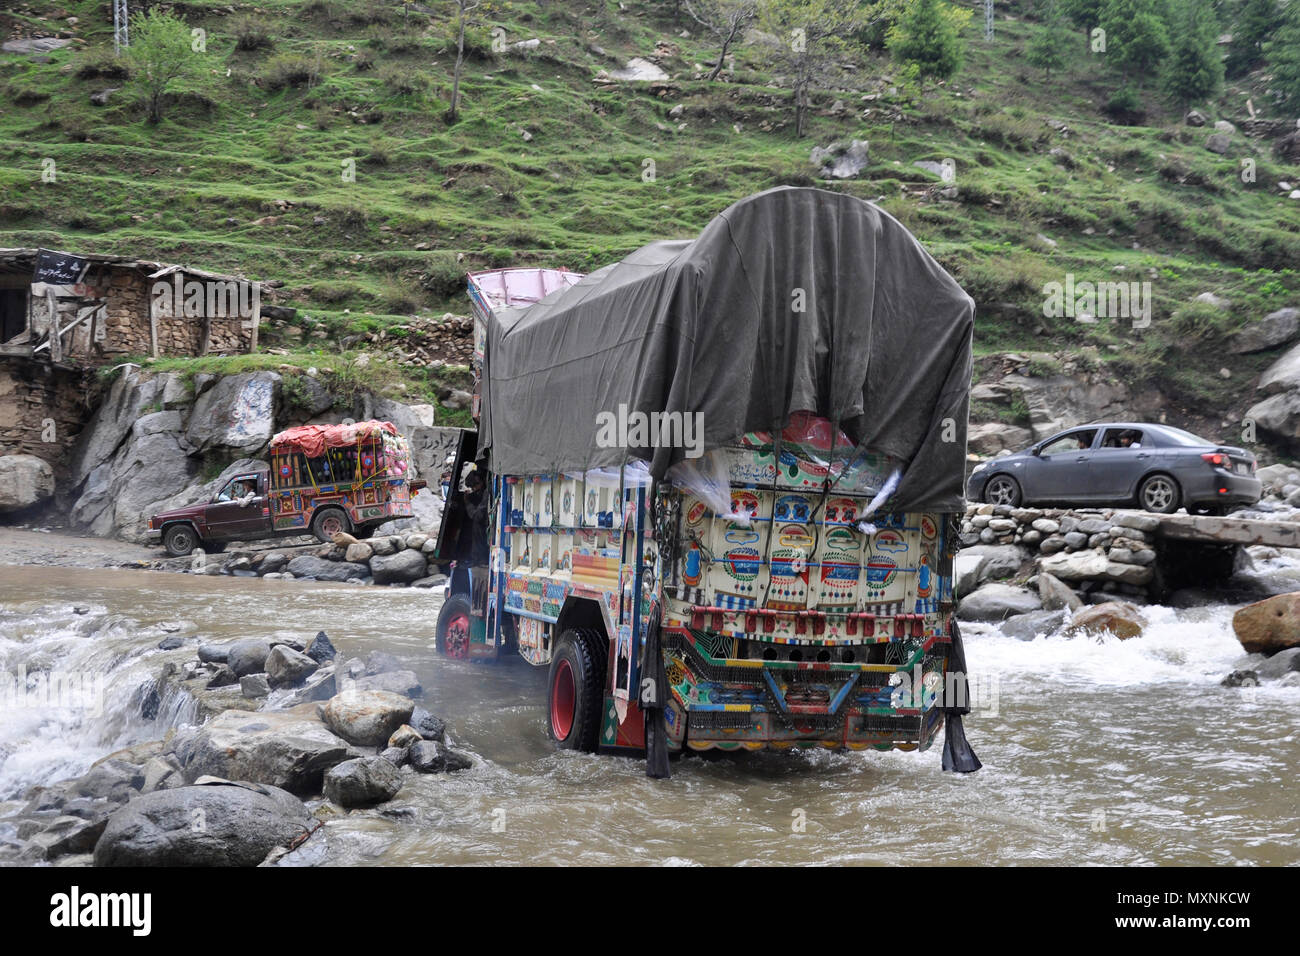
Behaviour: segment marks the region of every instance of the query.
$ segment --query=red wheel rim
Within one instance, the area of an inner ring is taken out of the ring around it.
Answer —
[[[558,664],[551,691],[551,724],[554,737],[559,741],[565,741],[570,734],[574,723],[576,699],[574,677],[569,661],[561,659]]]
[[[335,534],[340,533],[343,529],[343,525],[341,519],[336,515],[331,514],[326,516],[321,523],[321,527],[323,532],[326,536],[331,537]]]
[[[446,656],[455,659],[469,659],[469,632],[470,624],[468,615],[461,613],[450,618],[444,638],[444,652]]]

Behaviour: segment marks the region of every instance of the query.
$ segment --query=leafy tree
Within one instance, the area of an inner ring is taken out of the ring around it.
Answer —
[[[1042,24],[1026,45],[1025,58],[1030,65],[1042,69],[1049,78],[1054,70],[1058,71],[1064,68],[1068,62],[1070,50],[1078,43],[1074,30],[1062,10],[1060,0],[1049,0],[1043,11]]]
[[[685,9],[693,19],[713,35],[721,45],[717,63],[708,76],[709,81],[716,79],[724,66],[726,56],[733,43],[742,36],[745,29],[758,18],[758,0],[684,0]]]
[[[1164,5],[1156,0],[1105,0],[1101,12],[1101,26],[1105,31],[1107,59],[1118,69],[1126,82],[1135,75],[1140,88],[1145,77],[1156,72],[1169,50],[1169,37],[1163,13]]]
[[[1247,73],[1259,63],[1263,54],[1263,46],[1273,35],[1281,20],[1277,0],[1245,0],[1233,26],[1226,67],[1227,75],[1234,77]],[[1292,2],[1288,7],[1288,11],[1295,6]]]
[[[1104,0],[1059,0],[1059,12],[1069,21],[1079,27],[1087,29],[1097,26],[1101,18],[1101,8]]]
[[[922,85],[928,78],[947,80],[960,69],[964,56],[964,48],[959,35],[961,27],[970,20],[971,10],[957,10],[942,0],[914,0],[889,34],[888,48],[893,56],[915,72]]]
[[[166,99],[169,94],[207,79],[209,75],[203,64],[203,54],[194,49],[190,27],[175,14],[154,9],[132,17],[130,28],[130,43],[123,55],[131,74],[129,86],[145,106],[150,123],[162,121]]]
[[[1280,25],[1276,30],[1271,40],[1263,46],[1274,80],[1274,85],[1282,94],[1284,107],[1300,112],[1300,1],[1292,0],[1288,4]]]
[[[841,76],[840,64],[849,54],[852,39],[860,34],[866,22],[864,6],[857,0],[760,0],[758,26],[775,40],[770,49],[776,72],[785,76],[794,96],[796,135],[802,137],[806,132],[806,121],[811,91],[828,84]]]
[[[1182,0],[1185,4],[1175,34],[1164,77],[1164,90],[1184,108],[1213,96],[1221,89],[1224,73],[1223,63],[1217,48],[1218,26],[1209,0]]]

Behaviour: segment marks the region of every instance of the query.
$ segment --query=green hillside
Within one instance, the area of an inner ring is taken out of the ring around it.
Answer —
[[[537,263],[590,271],[653,239],[692,236],[725,205],[777,184],[820,185],[876,201],[915,232],[976,299],[978,353],[1069,351],[1099,375],[1160,389],[1182,421],[1229,419],[1251,403],[1247,383],[1276,355],[1231,356],[1232,378],[1222,378],[1224,336],[1280,307],[1300,304],[1300,203],[1278,189],[1278,181],[1300,184],[1300,168],[1278,161],[1271,136],[1246,136],[1247,99],[1261,118],[1281,119],[1261,70],[1234,81],[1202,109],[1211,125],[1196,129],[1147,85],[1140,125],[1118,125],[1103,110],[1118,81],[1088,50],[1083,30],[1068,33],[1067,66],[1048,77],[1025,61],[1025,45],[1044,29],[1029,2],[998,3],[995,40],[986,43],[979,12],[963,31],[967,62],[950,82],[917,91],[886,53],[861,49],[834,88],[816,90],[806,138],[795,137],[789,92],[767,65],[762,42],[741,44],[722,82],[705,79],[717,49],[674,2],[484,2],[468,32],[460,117],[447,121],[455,48],[454,4],[325,0],[162,4],[207,34],[203,79],[172,99],[160,124],[150,124],[124,90],[93,106],[90,94],[123,84],[104,1],[20,2],[0,20],[8,37],[68,33],[75,42],[38,62],[28,55],[0,54],[0,246],[47,246],[149,257],[280,281],[299,315],[291,333],[273,327],[264,344],[338,358],[352,336],[450,310],[464,314],[463,274],[473,268]],[[1155,301],[1150,327],[1044,317],[1042,286],[1071,272],[1080,280],[1150,280]],[[870,164],[857,179],[822,181],[808,156],[813,147],[856,138],[870,142]],[[658,84],[597,80],[633,57],[653,58],[670,78]],[[1204,145],[1218,117],[1238,125],[1223,155]],[[954,161],[955,192],[913,163]],[[536,39],[531,47],[492,52],[492,29],[507,44]],[[1226,310],[1191,301],[1205,291],[1227,298]],[[1254,182],[1242,182],[1243,159],[1255,161]],[[55,161],[56,182],[41,181],[46,159]],[[437,388],[437,375],[416,378],[416,388]]]

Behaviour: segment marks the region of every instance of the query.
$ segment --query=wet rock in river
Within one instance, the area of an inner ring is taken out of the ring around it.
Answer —
[[[96,866],[256,866],[276,847],[285,846],[312,830],[317,823],[300,801],[280,788],[242,783],[228,783],[199,786],[189,786],[140,796],[112,815],[93,852]],[[204,826],[194,826],[195,819],[202,819]]]
[[[315,715],[315,704],[307,704],[284,711],[225,711],[200,727],[178,736],[175,751],[190,781],[204,775],[262,783],[298,794],[319,794],[324,773],[331,767],[357,754]]]
[[[283,645],[276,645],[266,659],[266,671],[269,685],[276,688],[297,686],[318,669],[319,665],[312,657]]]
[[[1031,641],[1040,636],[1051,636],[1065,620],[1066,612],[1062,610],[1039,610],[1009,618],[999,624],[999,628],[1005,635],[1024,641]]]
[[[1042,606],[1037,594],[1027,589],[1000,584],[987,584],[960,601],[957,614],[961,620],[995,622],[1015,615],[1037,610]]]
[[[397,767],[390,761],[380,756],[357,758],[343,762],[330,769],[324,776],[324,795],[335,803],[348,808],[372,805],[392,799],[402,787],[403,779]]]
[[[324,631],[320,631],[308,646],[305,653],[319,664],[323,664],[334,659],[337,655],[337,651]]]
[[[328,665],[321,668],[307,678],[303,685],[294,692],[284,706],[290,707],[309,702],[326,701],[337,694],[337,687],[333,665]]]
[[[255,638],[246,638],[230,643],[228,650],[227,665],[237,678],[245,675],[265,671],[266,660],[271,651],[271,644],[267,641]]]
[[[1271,597],[1243,607],[1234,614],[1232,628],[1245,651],[1272,654],[1285,649],[1300,646],[1300,591]]]
[[[416,706],[412,713],[409,725],[418,732],[423,739],[443,742],[446,738],[446,722],[422,707]]]
[[[270,685],[267,674],[259,673],[244,676],[240,678],[240,687],[242,695],[248,699],[257,699],[267,697],[270,692]]]
[[[404,749],[423,739],[422,735],[412,727],[404,724],[400,727],[392,734],[387,743],[389,748],[400,748]]]
[[[466,755],[435,741],[421,740],[410,747],[407,752],[409,762],[416,771],[423,773],[457,772],[473,767],[472,759]]]
[[[341,561],[335,562],[312,555],[300,555],[289,562],[287,570],[298,578],[312,578],[317,580],[343,582],[351,578],[364,578],[369,576],[369,570],[365,564]]]
[[[1037,588],[1044,608],[1048,610],[1075,610],[1083,606],[1082,600],[1074,593],[1072,589],[1054,575],[1046,571],[1040,571],[1036,579]]]
[[[375,675],[383,673],[402,670],[404,665],[400,659],[393,655],[382,651],[375,650],[368,654],[365,664],[365,675]]]
[[[240,678],[227,666],[222,665],[213,675],[206,685],[206,689],[217,689],[223,687],[230,686],[238,683]]]
[[[384,745],[395,731],[410,720],[415,704],[407,697],[384,690],[361,689],[353,685],[331,699],[320,708],[321,717],[328,728],[344,740],[356,745],[378,747]]]
[[[1254,667],[1260,678],[1271,680],[1282,679],[1287,673],[1300,671],[1300,646],[1283,650],[1263,660]]]
[[[157,646],[159,650],[174,650],[179,648],[184,645],[184,641],[181,637],[174,636],[163,639]]]
[[[1252,687],[1259,685],[1259,678],[1256,672],[1252,670],[1235,670],[1221,681],[1220,685],[1224,687]]]
[[[274,551],[266,553],[257,566],[258,571],[262,574],[277,573],[283,570],[289,562],[289,557],[284,552],[278,551]]]
[[[224,664],[228,661],[229,644],[222,644],[204,643],[199,646],[197,651],[198,659],[203,662]]]
[[[1067,635],[1110,633],[1122,640],[1140,636],[1146,623],[1145,618],[1137,606],[1129,602],[1107,601],[1087,608],[1076,613],[1070,625],[1066,630]]]
[[[420,551],[407,549],[400,551],[390,556],[375,556],[370,561],[370,571],[376,584],[410,583],[427,575],[427,561]]]
[[[418,696],[422,693],[422,687],[416,674],[409,670],[398,670],[360,677],[350,685],[359,690],[376,690],[385,691],[409,697]]]

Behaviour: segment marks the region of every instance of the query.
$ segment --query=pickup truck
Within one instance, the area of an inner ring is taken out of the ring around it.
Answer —
[[[365,539],[386,521],[412,516],[411,497],[427,486],[424,480],[409,477],[409,449],[391,422],[367,422],[325,426],[302,426],[277,434],[270,445],[272,464],[232,476],[210,501],[155,514],[149,518],[148,536],[151,543],[161,543],[172,556],[188,555],[198,548],[218,553],[228,541],[300,536],[309,533],[326,543],[341,532]]]

